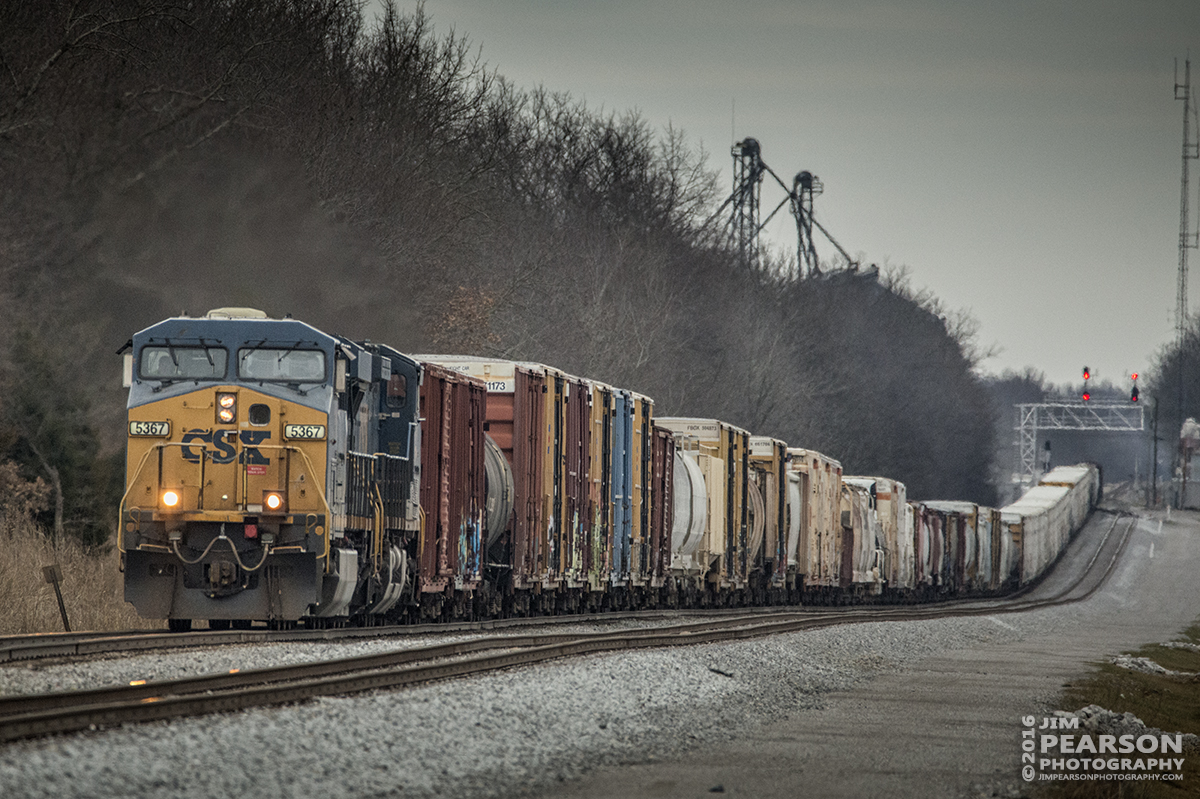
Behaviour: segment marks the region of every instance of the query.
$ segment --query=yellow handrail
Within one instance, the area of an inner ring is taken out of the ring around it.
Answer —
[[[382,562],[384,530],[384,505],[377,481],[375,481],[372,500],[375,520],[375,528],[372,543],[372,556],[376,569]]]
[[[325,520],[323,537],[324,545],[324,552],[318,557],[326,560],[325,567],[327,573],[331,567],[328,557],[331,545],[331,537],[332,515],[319,480],[315,477],[315,471],[307,454],[297,446],[288,444],[274,445],[258,444],[257,449],[265,449],[284,450],[297,452],[304,460],[309,474],[314,476],[313,484],[325,513]]]
[[[134,478],[130,480],[126,490],[121,499],[118,510],[117,542],[119,552],[124,553],[125,551],[123,539],[125,504],[145,465],[146,461],[151,453],[162,448],[165,443],[173,443],[171,442],[158,442],[145,452],[134,475]]]
[[[325,559],[325,570],[329,571],[330,564],[328,557],[331,544],[331,535],[332,515],[322,487],[309,458],[304,451],[295,445],[287,444],[276,445],[258,444],[257,449],[266,449],[292,451],[299,453],[303,459],[310,475],[314,478],[313,483],[322,507],[326,513],[323,536],[324,550],[318,558]],[[147,461],[151,454],[170,446],[194,446],[193,442],[156,442],[144,454],[134,475],[130,480],[119,506],[118,531],[118,550],[122,553],[126,552],[123,538],[126,503],[132,489],[139,479]],[[201,454],[201,465],[206,455]]]

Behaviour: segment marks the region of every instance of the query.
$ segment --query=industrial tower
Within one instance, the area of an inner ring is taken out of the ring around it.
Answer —
[[[859,265],[815,218],[813,199],[823,191],[823,185],[818,177],[807,171],[798,172],[790,189],[764,161],[759,140],[747,138],[733,145],[731,152],[734,162],[733,192],[706,223],[712,222],[728,208],[733,209],[728,224],[730,236],[742,263],[755,270],[761,266],[760,232],[784,205],[788,204],[797,226],[798,239],[797,262],[798,274],[783,276],[791,279],[817,276],[821,274],[813,234],[814,227],[821,232],[845,259],[852,270]],[[784,192],[785,196],[763,220],[761,213],[761,187],[765,175],[770,175]]]

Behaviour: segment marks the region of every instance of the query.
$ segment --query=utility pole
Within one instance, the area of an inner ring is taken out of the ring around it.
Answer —
[[[1159,503],[1157,482],[1158,460],[1158,399],[1155,395],[1152,422],[1152,437],[1153,435],[1152,456],[1153,472],[1151,488],[1151,507],[1157,507]]]
[[[1177,404],[1179,421],[1183,421],[1185,404],[1183,365],[1185,339],[1188,322],[1188,249],[1197,248],[1199,231],[1189,233],[1189,160],[1200,157],[1200,146],[1192,137],[1190,126],[1195,110],[1192,103],[1190,83],[1190,58],[1185,60],[1184,81],[1179,84],[1178,65],[1176,60],[1174,98],[1184,102],[1183,123],[1180,222],[1177,291],[1177,302],[1175,315],[1176,335],[1176,346],[1179,358],[1177,389]]]

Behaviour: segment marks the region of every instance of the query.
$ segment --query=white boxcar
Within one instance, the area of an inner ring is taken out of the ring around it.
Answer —
[[[915,530],[913,509],[908,505],[905,484],[892,478],[856,476],[843,477],[844,481],[852,481],[869,485],[875,499],[875,511],[879,526],[879,538],[878,545],[883,551],[882,578],[889,590],[910,590],[914,587],[915,571]]]
[[[1002,509],[1003,519],[1016,532],[1019,527],[1021,547],[1021,584],[1033,579],[1055,560],[1070,536],[1068,496],[1071,489],[1065,486],[1039,485],[1032,488],[1016,501]]]
[[[884,581],[885,559],[885,540],[877,510],[876,485],[872,478],[843,477],[843,527],[844,531],[843,546],[848,546],[852,549],[851,570],[851,583],[867,586],[870,593],[881,593]],[[851,514],[848,540],[846,536],[845,514],[849,510]]]
[[[1039,485],[1032,488],[1015,502],[1001,509],[1003,522],[1012,535],[1013,545],[1017,548],[1021,583],[1026,583],[1040,575],[1059,555],[1075,531],[1082,526],[1100,494],[1100,476],[1096,467],[1089,464],[1057,467],[1044,475]]]
[[[841,520],[840,516],[842,467],[839,462],[814,450],[789,447],[788,454],[792,456],[791,468],[802,475],[803,505],[801,532],[799,544],[799,567],[805,578],[804,586],[834,588],[840,584],[841,558],[840,546],[841,536]]]

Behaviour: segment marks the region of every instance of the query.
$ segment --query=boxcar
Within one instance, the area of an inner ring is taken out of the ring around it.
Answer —
[[[791,448],[787,451],[792,458],[790,465],[793,470],[801,475],[801,489],[803,494],[802,519],[798,559],[805,589],[815,593],[835,589],[840,582],[841,564],[841,516],[840,512],[842,467],[839,462],[814,450]]]

